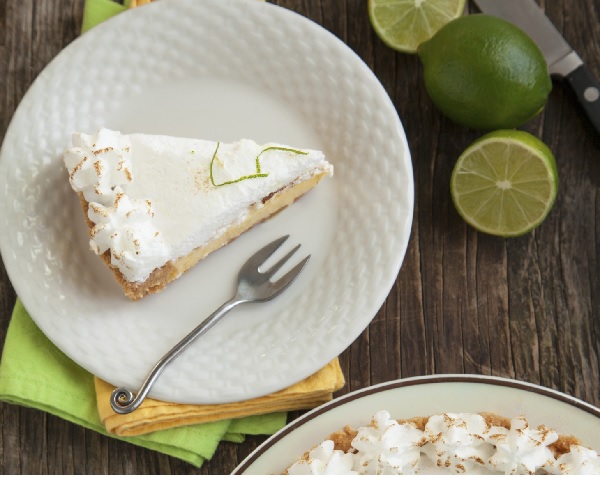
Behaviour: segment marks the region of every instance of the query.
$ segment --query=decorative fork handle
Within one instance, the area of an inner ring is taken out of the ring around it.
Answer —
[[[112,409],[119,414],[127,414],[132,412],[140,406],[147,396],[151,388],[166,366],[188,347],[192,342],[205,333],[233,308],[237,305],[246,301],[240,299],[236,296],[226,302],[216,310],[193,330],[165,355],[161,358],[151,371],[135,396],[129,389],[123,387],[115,389],[111,395],[110,401]]]

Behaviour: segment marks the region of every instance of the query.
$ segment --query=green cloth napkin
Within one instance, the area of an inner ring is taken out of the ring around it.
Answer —
[[[81,29],[81,33],[86,32],[94,26],[111,17],[127,9],[127,6],[115,2],[111,0],[86,0],[84,7],[84,10]]]
[[[220,441],[243,442],[245,435],[270,435],[286,425],[287,413],[281,412],[264,415],[189,426],[155,432],[135,437],[119,437],[107,433],[98,416],[95,397],[94,378],[91,374],[72,361],[50,342],[34,323],[21,302],[17,300],[9,327],[0,364],[0,400],[42,410],[103,434],[181,459],[199,467],[213,455]],[[129,2],[125,1],[123,6],[111,0],[86,0],[81,31],[85,32],[97,24],[125,10]]]
[[[34,323],[20,301],[17,300],[7,334],[0,366],[0,400],[42,410],[106,435],[179,458],[199,467],[204,461],[211,458],[221,440],[239,443],[243,441],[245,435],[272,434],[286,424],[285,412],[183,427],[155,432],[135,437],[118,437],[107,433],[98,417],[93,376],[71,360],[52,344]]]

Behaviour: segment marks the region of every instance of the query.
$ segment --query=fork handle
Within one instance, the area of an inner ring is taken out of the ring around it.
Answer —
[[[165,367],[189,346],[192,342],[205,333],[221,319],[226,314],[237,305],[245,301],[236,296],[223,304],[193,330],[165,355],[161,358],[153,368],[135,396],[129,389],[123,387],[115,389],[111,395],[110,401],[112,409],[119,414],[127,414],[132,412],[138,408],[145,399],[157,379],[163,371]]]

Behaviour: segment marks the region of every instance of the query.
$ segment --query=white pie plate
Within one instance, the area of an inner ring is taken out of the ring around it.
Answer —
[[[235,310],[166,369],[150,396],[175,402],[210,403],[238,401],[273,392],[307,377],[338,355],[364,330],[385,299],[396,278],[407,247],[413,212],[413,183],[410,156],[401,122],[386,92],[368,67],[343,43],[315,23],[283,8],[253,0],[166,0],[125,12],[87,32],[62,51],[40,74],[20,104],[9,127],[0,154],[0,251],[14,288],[39,327],[62,351],[90,372],[115,385],[137,389],[156,361],[233,293],[239,265],[260,246],[284,234],[291,234],[290,244],[302,242],[302,252],[313,256],[297,282],[276,300]],[[103,263],[88,248],[87,231],[76,195],[70,188],[60,156],[74,131],[95,132],[100,126],[130,132],[158,133],[225,141],[249,138],[323,150],[335,167],[335,175],[287,209],[214,254],[161,293],[133,303],[127,300]]]
[[[388,410],[393,419],[407,419],[413,417],[452,412],[465,412],[469,413],[490,412],[510,418],[523,415],[533,427],[543,424],[565,435],[573,435],[580,439],[582,444],[600,452],[600,409],[570,396],[544,387],[510,379],[477,375],[433,375],[392,381],[359,390],[336,399],[303,415],[269,438],[251,454],[234,470],[232,474],[273,475],[280,474],[309,450],[324,440],[332,433],[349,425],[355,428],[369,424],[373,415],[380,410]]]

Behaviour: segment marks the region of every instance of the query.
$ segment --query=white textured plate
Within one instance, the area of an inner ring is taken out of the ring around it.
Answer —
[[[39,327],[67,355],[94,374],[114,384],[137,388],[156,361],[206,316],[232,295],[239,265],[260,246],[286,233],[313,257],[297,283],[271,303],[240,306],[166,369],[150,395],[160,399],[187,403],[224,402],[246,399],[281,389],[313,373],[344,350],[368,324],[385,299],[399,271],[408,242],[413,210],[413,178],[405,135],[393,104],[372,72],[347,46],[316,24],[286,9],[253,0],[165,0],[120,14],[74,41],[41,73],[15,113],[0,154],[0,244],[3,260],[16,290]],[[127,300],[103,263],[89,251],[83,216],[60,159],[73,131],[93,132],[102,126],[127,132],[160,133],[225,141],[249,138],[323,150],[335,167],[335,175],[292,206],[214,254],[161,293],[133,303]]]
[[[524,415],[532,427],[544,424],[562,434],[577,436],[584,445],[600,451],[600,409],[560,392],[520,381],[481,375],[434,375],[393,381],[362,389],[336,399],[302,416],[289,424],[262,444],[234,470],[233,474],[274,475],[280,474],[307,451],[324,440],[332,433],[349,424],[355,428],[369,424],[373,415],[380,410],[388,410],[392,418],[400,419],[452,412],[491,412],[510,418]]]

